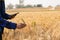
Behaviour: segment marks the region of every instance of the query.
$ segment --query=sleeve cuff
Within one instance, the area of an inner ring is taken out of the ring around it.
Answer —
[[[10,22],[9,21],[6,25],[7,28],[10,29],[16,29],[16,26],[17,24]]]

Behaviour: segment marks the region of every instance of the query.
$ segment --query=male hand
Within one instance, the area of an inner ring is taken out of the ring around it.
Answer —
[[[21,24],[17,24],[17,28],[20,29],[25,27],[27,25],[24,23],[19,23]]]
[[[10,16],[10,18],[14,18],[17,14],[20,14],[18,12]]]

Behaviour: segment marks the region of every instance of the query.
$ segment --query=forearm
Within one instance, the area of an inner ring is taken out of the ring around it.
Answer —
[[[4,19],[11,19],[11,15],[8,15],[7,13],[3,13],[1,14]]]
[[[16,29],[16,25],[18,24],[11,22],[10,22],[6,20],[4,20],[4,19],[0,17],[0,25],[3,29],[5,27],[9,29]]]
[[[9,29],[16,29],[17,24],[12,22],[9,22],[9,20],[5,27]]]

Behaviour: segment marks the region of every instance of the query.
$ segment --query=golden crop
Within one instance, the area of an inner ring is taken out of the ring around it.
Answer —
[[[21,18],[22,19],[23,19],[27,25],[26,27],[22,29],[18,29],[14,30],[8,29],[5,28],[3,36],[3,40],[60,40],[60,10],[51,10],[38,8],[24,8],[26,9],[22,8],[21,9],[17,9],[7,10],[7,13],[12,14],[16,12],[20,12],[19,13],[14,19],[8,20],[14,22],[18,24],[22,22]]]

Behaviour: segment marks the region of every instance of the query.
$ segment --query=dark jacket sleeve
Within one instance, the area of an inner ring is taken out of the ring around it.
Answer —
[[[9,29],[16,29],[16,24],[12,22],[10,22],[6,20],[1,17],[0,18],[0,26],[4,28],[5,27]]]
[[[3,13],[1,14],[4,19],[13,19],[17,14],[18,13],[11,15],[10,15],[6,13]]]
[[[5,19],[11,19],[11,15],[9,15],[5,13],[1,13],[2,17]]]

